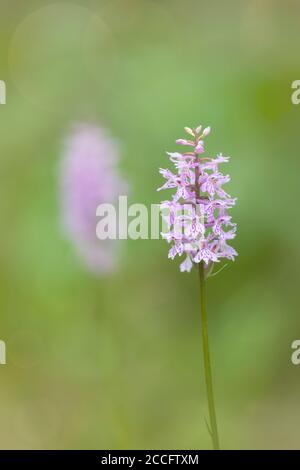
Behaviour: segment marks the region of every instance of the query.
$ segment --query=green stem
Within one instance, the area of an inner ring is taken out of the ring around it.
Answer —
[[[206,383],[207,395],[211,430],[211,434],[213,445],[214,450],[220,450],[218,433],[216,414],[214,400],[212,377],[212,373],[211,369],[209,348],[208,333],[208,329],[206,307],[205,277],[204,269],[204,265],[203,261],[199,263],[199,268],[201,304],[201,312],[202,334],[203,349],[204,359],[205,379]]]

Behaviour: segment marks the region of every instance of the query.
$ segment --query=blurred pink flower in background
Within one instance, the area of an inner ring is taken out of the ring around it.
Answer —
[[[74,127],[73,131],[66,140],[66,146],[60,170],[61,203],[63,224],[68,237],[74,244],[82,260],[90,271],[98,275],[105,274],[115,270],[118,260],[119,242],[115,240],[99,240],[96,236],[96,227],[97,223],[96,210],[98,206],[103,203],[117,204],[119,195],[127,194],[127,186],[118,171],[119,150],[116,143],[105,130],[95,125],[87,124],[80,124]]]

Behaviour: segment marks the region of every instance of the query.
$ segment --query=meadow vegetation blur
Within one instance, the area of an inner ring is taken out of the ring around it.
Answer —
[[[299,192],[299,136],[300,108],[291,104],[291,82],[299,78],[299,4],[293,1],[209,2],[191,0],[33,1],[1,0],[0,37],[0,78],[7,83],[7,105],[0,105],[0,207],[1,221],[0,256],[0,337],[7,345],[7,366],[0,366],[0,448],[211,448],[205,421],[207,412],[201,350],[198,275],[179,273],[179,261],[167,260],[168,245],[162,240],[124,241],[118,272],[100,279],[89,273],[81,263],[71,243],[66,240],[61,227],[58,173],[64,138],[74,121],[93,121],[107,127],[120,142],[122,154],[121,170],[131,186],[130,202],[158,203],[162,195],[155,190],[163,182],[157,170],[169,164],[164,151],[175,150],[174,140],[183,135],[183,127],[202,124],[213,127],[205,147],[210,155],[222,152],[232,158],[223,171],[230,173],[229,193],[239,198],[231,215],[238,224],[238,234],[233,244],[240,256],[208,284],[208,312],[221,443],[223,448],[300,448],[298,434],[300,370],[290,362],[292,340],[300,338],[298,271],[300,226],[296,210]]]

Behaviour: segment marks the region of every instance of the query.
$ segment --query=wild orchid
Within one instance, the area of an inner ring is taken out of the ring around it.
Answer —
[[[229,175],[224,175],[219,169],[219,165],[228,162],[229,158],[220,154],[215,157],[204,156],[204,140],[210,132],[210,127],[199,126],[193,129],[185,126],[185,130],[188,135],[187,139],[179,139],[175,142],[180,146],[187,147],[187,151],[167,153],[175,168],[174,172],[168,169],[159,169],[166,182],[157,190],[174,189],[175,193],[170,199],[162,202],[161,207],[165,228],[162,235],[170,245],[169,258],[174,259],[177,255],[186,257],[180,265],[180,271],[190,272],[193,267],[198,268],[200,282],[202,335],[205,375],[210,421],[210,430],[214,449],[219,449],[219,440],[215,407],[209,349],[206,306],[205,281],[212,273],[214,263],[218,263],[223,259],[233,260],[237,254],[235,250],[228,242],[234,238],[236,233],[236,226],[228,212],[235,205],[236,199],[231,197],[224,189],[223,185],[230,181]]]

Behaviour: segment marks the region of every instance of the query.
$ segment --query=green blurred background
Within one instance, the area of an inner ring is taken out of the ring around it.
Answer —
[[[208,282],[209,326],[222,448],[300,448],[298,425],[300,414],[300,370],[290,360],[292,340],[300,338],[299,299],[299,223],[297,209],[299,190],[299,137],[300,107],[291,104],[291,82],[299,78],[299,1],[205,1],[87,0],[67,2],[0,0],[0,78],[7,83],[7,104],[0,107],[0,205],[1,221],[0,266],[0,337],[7,345],[7,366],[0,366],[0,448],[85,448],[131,449],[136,448],[211,448],[206,425],[207,409],[203,374],[197,274],[180,274],[178,261],[168,261],[165,241],[125,241],[118,273],[98,279],[91,275],[80,262],[72,244],[65,240],[60,223],[57,175],[65,136],[74,121],[96,121],[108,128],[122,144],[122,172],[131,186],[130,202],[158,203],[162,195],[155,190],[162,183],[157,167],[168,165],[164,150],[174,150],[174,139],[182,136],[182,126],[211,125],[213,130],[207,141],[208,153],[222,152],[232,158],[226,168],[233,178],[228,191],[239,199],[232,215],[238,225],[238,235],[233,244],[239,253],[238,260]]]

